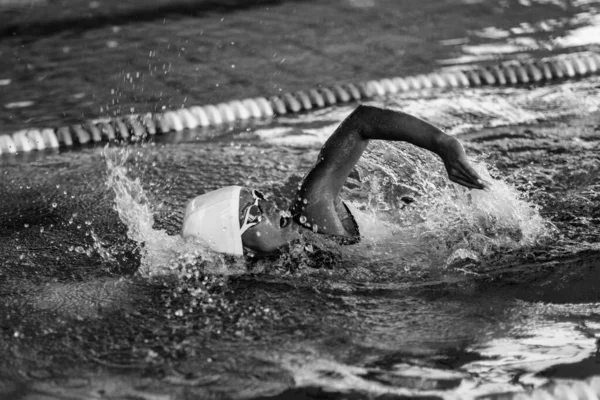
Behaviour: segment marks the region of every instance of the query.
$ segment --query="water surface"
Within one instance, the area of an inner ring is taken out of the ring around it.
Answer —
[[[276,260],[247,262],[211,253],[178,237],[184,205],[197,194],[233,183],[261,189],[285,206],[329,134],[352,109],[353,105],[217,131],[192,131],[160,137],[143,144],[88,147],[70,151],[33,153],[0,159],[1,228],[0,313],[1,334],[0,391],[12,398],[26,397],[263,398],[267,396],[333,398],[371,398],[386,394],[454,397],[522,390],[557,379],[581,379],[600,373],[595,362],[598,303],[596,287],[598,264],[598,78],[533,88],[498,88],[418,93],[372,102],[378,106],[396,107],[428,119],[461,138],[480,171],[493,183],[491,192],[469,192],[447,182],[439,159],[407,146],[373,143],[344,190],[344,197],[363,209],[377,228],[386,224],[386,233],[355,246],[339,247],[310,237]],[[455,42],[420,39],[448,50],[434,55],[441,65],[461,63],[460,57],[491,55],[531,36],[537,44],[549,43],[552,51],[571,51],[581,44],[573,39],[579,31],[595,28],[594,3],[520,3],[518,10],[532,14],[545,9],[559,22],[525,26],[515,15],[453,36],[447,30],[440,33]],[[531,57],[543,48],[512,49],[509,56]],[[43,122],[54,118],[50,107],[38,107]],[[397,199],[409,195],[417,200],[407,208]]]

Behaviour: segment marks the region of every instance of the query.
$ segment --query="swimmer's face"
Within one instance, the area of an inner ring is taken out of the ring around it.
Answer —
[[[240,227],[246,222],[257,223],[249,228],[242,234],[242,242],[243,246],[259,253],[270,253],[284,246],[298,237],[298,225],[294,223],[291,217],[286,217],[285,213],[279,210],[275,204],[265,199],[260,193],[255,191],[254,196],[252,191],[244,188],[240,193],[240,201],[239,205],[240,217]]]

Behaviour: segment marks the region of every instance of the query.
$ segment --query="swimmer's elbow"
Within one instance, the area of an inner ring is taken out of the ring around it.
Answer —
[[[369,131],[372,127],[372,121],[376,116],[380,109],[372,106],[363,105],[361,104],[352,112],[346,120],[347,125],[346,128],[358,132],[361,137],[366,140],[370,139],[371,136]]]
[[[379,108],[371,106],[361,104],[361,105],[357,106],[355,110],[352,112],[351,117],[356,119],[360,121],[363,121],[370,118],[380,110]]]

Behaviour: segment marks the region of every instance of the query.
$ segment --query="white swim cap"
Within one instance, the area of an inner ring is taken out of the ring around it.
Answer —
[[[243,251],[239,218],[239,208],[240,194],[242,187],[238,186],[228,186],[199,196],[193,199],[188,205],[185,212],[181,234],[184,237],[196,237],[201,239],[214,251],[236,255],[243,255]]]

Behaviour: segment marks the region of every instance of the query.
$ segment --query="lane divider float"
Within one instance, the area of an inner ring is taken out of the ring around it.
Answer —
[[[582,52],[537,59],[504,62],[498,65],[466,67],[458,70],[437,72],[413,76],[387,78],[357,83],[350,83],[287,93],[267,98],[261,97],[225,102],[214,105],[196,106],[158,113],[136,114],[119,117],[90,120],[83,123],[55,128],[29,129],[0,135],[0,155],[38,150],[61,148],[108,141],[137,141],[153,135],[184,131],[189,129],[213,127],[261,119],[267,119],[280,115],[293,114],[340,104],[383,97],[399,93],[435,89],[452,89],[468,87],[522,85],[539,84],[600,74],[600,52]]]

